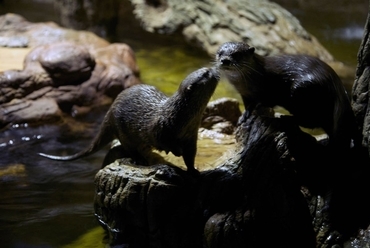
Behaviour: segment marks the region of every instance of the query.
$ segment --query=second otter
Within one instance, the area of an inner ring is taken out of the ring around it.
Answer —
[[[198,133],[202,115],[211,96],[216,88],[219,78],[218,72],[214,69],[202,68],[188,75],[181,83],[178,90],[170,97],[165,96],[162,92],[158,91],[155,87],[143,84],[135,85],[125,90],[119,94],[108,111],[104,119],[99,132],[90,146],[86,149],[76,154],[68,156],[57,156],[39,153],[39,155],[56,160],[72,160],[80,158],[96,152],[115,138],[118,138],[124,150],[128,155],[142,158],[146,158],[151,152],[153,148],[162,151],[171,152],[176,156],[182,156],[189,172],[195,171],[194,163]]]
[[[305,55],[291,55],[261,56],[255,53],[255,49],[247,44],[240,42],[228,42],[221,45],[216,55],[217,66],[222,70],[231,84],[233,84],[241,95],[246,108],[254,106],[259,103],[268,107],[273,107],[277,105],[284,107],[294,115],[299,125],[309,128],[314,128],[319,127],[323,128],[329,137],[329,144],[334,144],[341,147],[350,147],[350,142],[353,135],[354,125],[354,117],[348,96],[339,77],[332,68],[318,58]]]

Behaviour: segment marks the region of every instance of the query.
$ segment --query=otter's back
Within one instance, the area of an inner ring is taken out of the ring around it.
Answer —
[[[122,145],[128,149],[140,149],[141,146],[148,146],[152,139],[150,135],[157,116],[162,104],[166,101],[167,97],[161,92],[152,86],[144,84],[138,84],[140,85],[135,85],[125,90],[118,95],[111,109],[111,121],[114,121],[116,126],[119,127],[116,131],[116,135],[119,139]]]

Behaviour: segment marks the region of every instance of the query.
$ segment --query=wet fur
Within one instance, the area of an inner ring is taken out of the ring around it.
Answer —
[[[355,122],[354,117],[348,96],[340,79],[331,67],[319,59],[315,57],[304,55],[291,55],[261,56],[255,53],[255,49],[244,43],[236,42],[229,42],[222,44],[216,55],[216,61],[217,65],[225,75],[231,84],[233,84],[241,95],[246,108],[253,106],[259,103],[268,107],[272,107],[279,105],[285,108],[293,114],[297,120],[298,124],[304,127],[311,128],[321,127],[325,130],[329,137],[330,143],[335,145],[349,148],[352,135],[351,130],[355,129]]]
[[[177,156],[182,156],[187,167],[188,171],[194,171],[194,161],[196,153],[196,149],[198,130],[203,112],[218,83],[219,77],[218,72],[214,69],[202,68],[188,75],[181,83],[178,90],[170,97],[168,97],[154,87],[144,84],[135,85],[125,90],[119,94],[108,111],[104,119],[98,134],[88,148],[76,154],[68,156],[57,156],[41,153],[39,154],[50,159],[67,161],[76,159],[87,156],[97,151],[109,143],[115,138],[118,138],[125,152],[129,155],[134,157],[145,158],[151,153],[153,148],[162,151],[171,152]]]

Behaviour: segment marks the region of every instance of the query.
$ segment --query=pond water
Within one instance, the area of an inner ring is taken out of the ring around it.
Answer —
[[[25,125],[15,126],[0,133],[0,247],[104,247],[104,234],[94,217],[93,204],[94,188],[93,179],[100,166],[106,150],[101,151],[86,158],[71,162],[56,162],[39,158],[37,152],[57,153],[61,152],[72,153],[86,146],[96,131],[105,109],[95,112],[85,118],[83,128],[67,125],[58,126],[48,125],[34,127]],[[190,72],[200,67],[209,65],[210,59],[206,54],[186,44],[178,37],[169,37],[146,33],[139,30],[137,24],[124,24],[120,22],[118,34],[113,41],[125,42],[134,48],[141,71],[141,76],[144,82],[155,85],[170,95],[177,87],[180,81]],[[362,32],[367,13],[368,5],[366,1],[351,1],[351,7],[346,7],[330,0],[310,1],[311,4],[298,5],[303,1],[279,0],[279,2],[299,18],[306,29],[317,37],[336,58],[352,66],[356,65],[356,55],[362,36]],[[50,1],[34,0],[2,0],[0,4],[0,14],[12,12],[21,14],[30,21],[52,21],[59,22],[57,13]],[[234,90],[227,84],[222,82],[214,97],[229,96],[238,97]],[[315,7],[319,2],[320,8]]]
[[[326,49],[333,54],[336,59],[354,67],[357,63],[357,52],[362,39],[363,31],[369,7],[369,1],[361,0],[322,0],[320,1],[280,0],[273,1],[279,4],[288,10],[299,19],[304,28],[309,32],[315,36]]]

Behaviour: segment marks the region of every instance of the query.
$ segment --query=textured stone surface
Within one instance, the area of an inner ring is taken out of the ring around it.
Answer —
[[[174,0],[153,1],[135,0],[131,0],[134,7],[134,13],[138,19],[142,21],[143,27],[150,32],[171,33],[181,29],[185,38],[192,42],[196,43],[211,55],[213,55],[221,44],[228,41],[244,41],[257,48],[263,55],[281,53],[305,53],[317,56],[326,61],[330,61],[334,59],[319,42],[303,28],[295,17],[277,4],[266,0],[230,0],[232,1],[218,0],[214,1],[208,0],[197,1],[193,0],[178,1]]]
[[[140,82],[138,68],[133,50],[128,45],[121,43],[109,43],[88,32],[79,32],[61,28],[52,23],[42,23],[36,24],[28,22],[20,16],[12,14],[0,16],[0,41],[1,45],[10,47],[16,45],[13,41],[23,36],[25,42],[22,46],[32,47],[30,51],[25,57],[22,70],[7,70],[0,73],[0,113],[1,127],[13,123],[40,122],[60,120],[64,114],[73,115],[78,115],[80,110],[87,111],[86,107],[93,107],[109,103],[124,89]],[[46,29],[50,30],[48,38],[36,35]],[[50,106],[40,109],[40,101]]]
[[[77,44],[85,44],[89,49],[101,47],[108,45],[110,43],[105,40],[90,32],[84,31],[79,31],[63,28],[52,22],[44,23],[31,23],[21,16],[16,14],[9,13],[4,15],[0,16],[0,46],[5,47],[32,47],[64,41],[72,41]]]
[[[218,133],[232,134],[234,131],[238,120],[241,115],[241,112],[239,108],[239,103],[237,100],[228,98],[221,98],[216,100],[209,103],[205,111],[201,126],[207,129],[211,129],[220,132]]]
[[[116,244],[137,244],[144,247],[239,247],[243,246],[278,247],[314,247],[315,239],[308,207],[300,190],[300,186],[295,169],[299,168],[300,162],[295,160],[289,145],[307,146],[306,140],[313,148],[317,145],[313,138],[309,138],[296,127],[288,119],[264,118],[254,115],[244,118],[237,132],[238,147],[214,168],[202,171],[199,177],[192,177],[184,171],[163,161],[153,166],[143,167],[135,165],[128,159],[118,160],[99,171],[95,178],[96,187],[95,210],[99,219],[110,232],[114,231]],[[292,129],[288,135],[285,128]],[[305,155],[311,151],[304,151]]]

